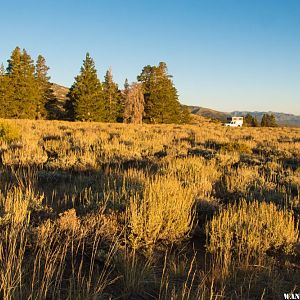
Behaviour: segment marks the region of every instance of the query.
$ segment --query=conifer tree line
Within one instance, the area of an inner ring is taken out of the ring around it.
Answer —
[[[39,119],[43,119],[47,118],[46,104],[53,96],[51,89],[50,78],[47,73],[49,69],[46,65],[45,58],[41,55],[38,56],[35,64],[25,49],[21,50],[18,46],[13,51],[9,60],[7,68],[5,69],[3,64],[1,65],[0,72],[0,117],[5,118],[18,118]]]
[[[264,114],[261,121],[261,126],[264,127],[277,127],[278,125],[276,121],[276,119],[274,115],[275,114]]]
[[[172,76],[168,75],[167,65],[162,62],[157,66],[145,66],[135,82],[129,84],[126,78],[123,90],[114,82],[112,70],[107,70],[103,81],[99,80],[94,60],[87,52],[79,73],[75,78],[67,96],[67,100],[64,105],[64,116],[59,118],[74,121],[120,122],[133,123],[187,123],[190,119],[190,114],[188,109],[181,106],[176,89],[172,80]],[[17,47],[13,50],[6,69],[2,63],[0,70],[0,118],[52,119],[54,119],[52,109],[55,98],[48,73],[49,69],[43,56],[39,54],[35,63],[26,50]]]
[[[259,125],[257,118],[248,113],[244,118],[244,125],[248,127],[258,127]]]
[[[256,117],[248,113],[245,117],[244,120],[244,122],[245,126],[252,127],[260,127],[258,126],[265,127],[276,127],[278,126],[274,114],[264,114],[259,125],[259,123]]]

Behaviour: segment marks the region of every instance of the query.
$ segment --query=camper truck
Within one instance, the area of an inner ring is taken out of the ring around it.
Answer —
[[[227,118],[227,123],[223,124],[227,127],[242,127],[243,123],[243,117],[231,117]]]

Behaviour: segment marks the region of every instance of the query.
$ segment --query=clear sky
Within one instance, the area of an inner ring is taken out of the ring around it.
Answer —
[[[111,66],[116,80],[122,87],[126,76],[130,81],[134,81],[145,65],[166,62],[172,75],[182,103],[202,106],[224,111],[241,110],[255,110],[288,112],[300,115],[300,0],[108,0],[84,0],[80,1],[72,0],[22,0],[2,0],[0,7],[0,62],[6,62],[11,52],[17,45],[27,50],[35,60],[38,53],[43,55],[51,69],[50,73],[52,81],[69,87],[78,73],[86,52],[90,52],[95,61],[99,76],[103,79],[106,70]]]

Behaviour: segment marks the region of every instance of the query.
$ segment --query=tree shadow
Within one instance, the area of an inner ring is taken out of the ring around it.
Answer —
[[[66,114],[64,104],[65,103],[56,98],[53,98],[46,103],[45,108],[47,112],[47,119],[54,120],[66,120]]]

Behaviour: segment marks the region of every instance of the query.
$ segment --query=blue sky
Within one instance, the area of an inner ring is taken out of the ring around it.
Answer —
[[[69,87],[78,73],[86,52],[90,52],[95,61],[99,77],[103,78],[106,70],[111,66],[116,80],[121,87],[126,77],[133,82],[145,65],[166,61],[179,93],[181,102],[187,104],[208,107],[224,111],[241,110],[256,110],[288,112],[300,115],[300,0],[294,0],[160,0],[92,0],[78,1],[74,0],[12,1],[1,1],[0,34],[0,62],[6,62],[11,52],[17,45],[25,49],[35,58],[40,53],[46,58],[52,81]]]

